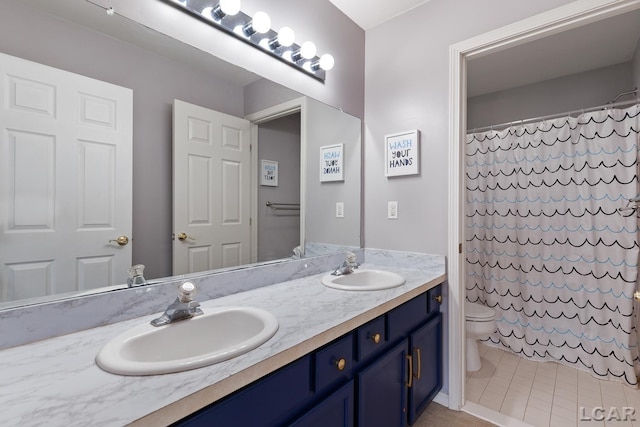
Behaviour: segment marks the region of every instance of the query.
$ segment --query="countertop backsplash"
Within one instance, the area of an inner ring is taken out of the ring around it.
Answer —
[[[163,311],[176,298],[178,285],[187,280],[192,281],[198,289],[196,299],[204,301],[328,271],[339,266],[345,260],[344,252],[335,254],[292,260],[285,262],[275,262],[217,272],[209,274],[177,276],[152,281],[156,284],[83,296],[14,308],[0,311],[0,350],[97,327],[111,324]],[[354,250],[360,263],[364,262],[364,249]]]

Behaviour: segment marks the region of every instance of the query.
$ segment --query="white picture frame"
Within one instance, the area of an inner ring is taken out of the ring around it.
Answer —
[[[418,129],[386,135],[385,136],[385,176],[389,177],[411,175],[419,174],[420,146],[420,134]]]
[[[320,147],[320,182],[327,182],[344,181],[344,144],[334,144]]]
[[[261,159],[261,175],[260,185],[267,186],[278,187],[278,162],[276,161],[267,160]]]

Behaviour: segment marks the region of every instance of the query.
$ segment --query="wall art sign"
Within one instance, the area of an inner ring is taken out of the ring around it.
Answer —
[[[261,179],[260,184],[263,186],[278,186],[278,162],[263,159],[261,162]]]
[[[320,147],[320,182],[340,181],[344,181],[344,144],[337,144]]]
[[[419,173],[419,130],[412,130],[404,132],[387,135],[385,137],[385,176],[389,177],[407,175],[414,175]]]

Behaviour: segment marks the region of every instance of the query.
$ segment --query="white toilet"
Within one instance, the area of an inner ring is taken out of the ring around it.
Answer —
[[[478,371],[481,367],[481,362],[479,353],[477,340],[488,338],[496,329],[495,313],[493,309],[479,303],[472,303],[465,300],[465,311],[466,319],[465,323],[466,335],[466,371],[471,372]]]

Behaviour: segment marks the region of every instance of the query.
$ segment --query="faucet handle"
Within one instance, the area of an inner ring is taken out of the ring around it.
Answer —
[[[356,255],[352,252],[347,252],[346,255],[346,261],[349,263],[354,263],[358,260],[357,259]]]
[[[178,289],[179,292],[178,297],[180,301],[185,303],[190,302],[194,299],[193,298],[197,291],[195,285],[191,282],[183,282]]]

